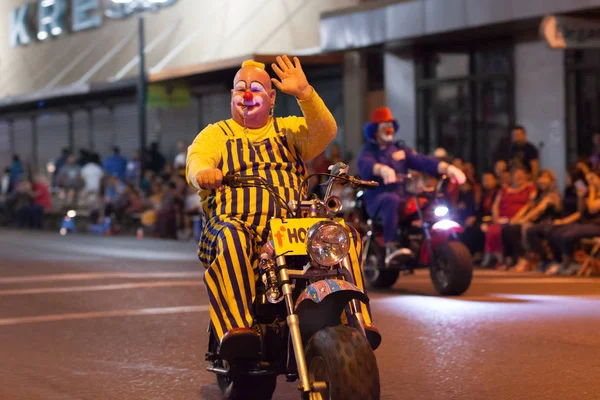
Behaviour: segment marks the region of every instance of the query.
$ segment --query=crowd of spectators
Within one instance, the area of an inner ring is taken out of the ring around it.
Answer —
[[[577,270],[576,255],[579,239],[600,236],[600,133],[593,137],[593,152],[590,157],[581,159],[568,171],[566,188],[560,192],[554,171],[539,168],[539,156],[536,147],[529,142],[524,127],[516,126],[512,132],[512,144],[506,156],[496,161],[494,169],[477,174],[475,166],[458,158],[450,159],[444,149],[437,149],[432,156],[452,163],[466,173],[467,183],[461,186],[450,185],[446,194],[454,217],[464,228],[463,240],[481,267],[520,271],[534,270],[551,274],[573,274]],[[42,229],[44,216],[61,203],[58,213],[68,209],[87,209],[89,222],[100,224],[110,217],[110,232],[115,233],[131,228],[135,231],[141,228],[151,236],[173,239],[192,239],[194,218],[200,214],[200,204],[196,190],[187,184],[185,177],[186,143],[178,142],[178,151],[172,162],[168,162],[154,143],[143,154],[146,170],[140,177],[140,160],[142,155],[138,150],[127,159],[116,146],[112,155],[103,160],[94,152],[82,150],[76,155],[65,149],[54,163],[50,181],[43,174],[33,174],[15,154],[11,165],[6,168],[0,182],[0,224],[13,224],[21,228]],[[338,144],[334,142],[327,151],[308,163],[308,173],[326,173],[330,165],[345,159]],[[324,178],[309,181],[309,192],[322,194]],[[435,184],[435,178],[427,177],[429,184]]]

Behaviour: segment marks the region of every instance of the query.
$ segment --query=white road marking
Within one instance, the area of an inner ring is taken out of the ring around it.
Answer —
[[[118,310],[94,312],[83,313],[61,314],[8,318],[0,319],[0,326],[6,326],[59,321],[88,319],[112,317],[141,316],[139,315],[158,315],[182,313],[189,313],[206,312],[210,310],[208,305],[192,306],[169,307],[155,308]]]
[[[20,289],[10,289],[0,290],[0,296],[38,294],[61,293],[83,292],[94,291],[124,290],[131,289],[166,287],[193,287],[204,286],[203,282],[199,280],[194,281],[169,281],[149,282],[131,283],[117,284],[99,285],[56,287],[30,288]]]
[[[62,274],[34,275],[26,276],[4,277],[0,277],[0,284],[16,283],[37,282],[69,281],[105,279],[115,278],[128,279],[147,279],[156,278],[160,279],[171,278],[202,278],[205,272],[146,272],[142,273],[124,272],[107,272],[105,273],[84,273]]]

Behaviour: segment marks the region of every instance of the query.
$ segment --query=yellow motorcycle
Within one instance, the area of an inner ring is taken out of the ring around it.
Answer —
[[[350,185],[356,188],[378,186],[376,182],[362,180],[347,175],[342,163],[333,167],[330,174],[316,174],[330,177],[324,201],[317,197],[285,203],[270,183],[259,176],[226,175],[223,184],[234,188],[257,187],[264,188],[287,213],[287,218],[275,218],[270,221],[271,240],[263,246],[260,256],[260,271],[254,304],[254,328],[260,330],[261,352],[257,360],[230,365],[219,356],[219,343],[211,326],[207,357],[208,370],[216,374],[218,384],[226,399],[271,399],[275,389],[277,376],[285,375],[289,383],[298,380],[302,400],[348,400],[352,399],[375,400],[380,398],[380,379],[374,350],[382,341],[378,332],[366,329],[359,302],[369,303],[367,295],[355,286],[349,263],[350,236],[343,220],[335,217],[341,210],[341,199],[330,195],[334,184]]]

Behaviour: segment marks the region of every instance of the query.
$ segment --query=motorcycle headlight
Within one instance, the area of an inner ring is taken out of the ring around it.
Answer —
[[[307,237],[307,251],[313,261],[324,266],[332,266],[341,262],[347,255],[349,251],[349,244],[350,239],[349,234],[346,228],[340,224],[332,221],[322,221],[313,225],[309,230]]]
[[[447,207],[445,206],[438,206],[434,209],[434,213],[436,217],[443,217],[447,215],[449,211]]]

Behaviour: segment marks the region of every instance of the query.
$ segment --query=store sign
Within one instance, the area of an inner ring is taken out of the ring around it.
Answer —
[[[10,13],[9,22],[9,42],[12,47],[16,47],[29,44],[36,38],[41,41],[54,37],[62,36],[71,32],[75,32],[102,27],[104,17],[111,19],[121,19],[126,18],[135,13],[137,8],[142,6],[157,9],[172,5],[178,0],[167,0],[154,2],[150,0],[134,0],[128,3],[115,3],[110,0],[38,0],[34,3],[28,3],[14,9]],[[69,29],[67,29],[67,21],[69,21]]]
[[[566,17],[546,16],[543,20],[540,26],[540,34],[548,43],[551,48],[559,49],[574,48],[596,48],[600,47],[600,20],[585,19]]]
[[[191,103],[191,91],[188,85],[183,83],[171,84],[156,83],[148,85],[148,106],[158,109],[159,108],[163,109],[168,108],[188,108]]]

